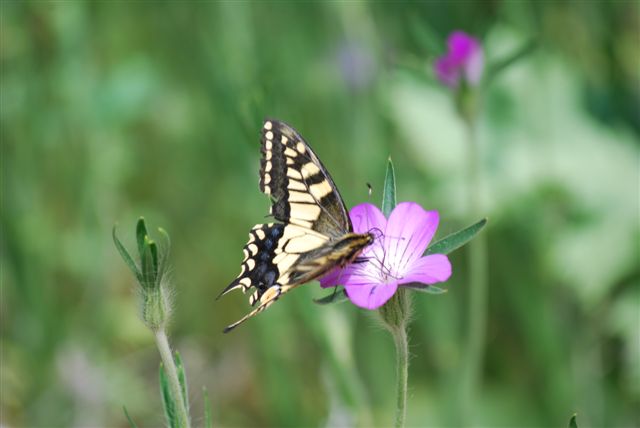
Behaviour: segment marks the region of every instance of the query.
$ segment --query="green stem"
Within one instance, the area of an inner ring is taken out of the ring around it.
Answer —
[[[404,427],[405,423],[407,395],[408,369],[409,358],[408,349],[408,344],[406,330],[404,326],[392,331],[396,349],[396,361],[397,383],[397,406],[395,422],[395,427],[400,428]]]
[[[159,350],[165,371],[173,394],[176,407],[176,413],[178,418],[179,426],[185,428],[190,427],[189,418],[185,405],[185,402],[179,382],[177,369],[172,354],[166,333],[163,328],[158,328],[155,332],[156,343]]]
[[[473,417],[473,409],[474,397],[482,380],[482,373],[484,362],[488,298],[488,288],[487,247],[486,234],[479,234],[469,245],[469,258],[468,262],[470,290],[467,347],[463,385],[463,410],[462,414],[464,424],[468,425]],[[470,219],[475,219],[481,215],[482,205],[482,175],[479,149],[476,138],[476,130],[473,120],[466,120],[469,144],[468,151],[469,185],[468,183]]]

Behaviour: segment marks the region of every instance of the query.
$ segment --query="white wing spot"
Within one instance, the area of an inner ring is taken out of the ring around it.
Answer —
[[[269,130],[273,129],[272,128],[272,122],[270,121],[266,121],[264,124],[264,129]]]
[[[269,131],[265,133],[265,138],[266,136],[267,140],[272,140],[273,138],[273,132]]]

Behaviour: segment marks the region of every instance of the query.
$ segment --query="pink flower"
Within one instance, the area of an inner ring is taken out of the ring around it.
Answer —
[[[478,85],[482,76],[484,65],[484,57],[482,47],[478,40],[461,31],[457,31],[450,34],[447,40],[448,48],[447,54],[436,59],[434,63],[434,70],[439,80],[446,85],[454,88],[458,87],[461,78],[472,86]]]
[[[378,229],[383,233],[361,254],[360,258],[367,261],[353,263],[341,269],[335,269],[320,279],[322,288],[338,285],[344,285],[348,297],[355,305],[368,309],[376,309],[389,300],[400,286],[411,283],[433,284],[447,280],[451,274],[451,265],[446,255],[436,254],[422,256],[436,232],[440,215],[435,211],[425,211],[418,203],[404,202],[397,205],[387,220],[376,206],[366,203],[355,206],[349,213],[356,233],[364,233]]]

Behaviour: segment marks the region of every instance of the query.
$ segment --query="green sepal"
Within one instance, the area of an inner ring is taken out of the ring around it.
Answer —
[[[322,305],[337,303],[339,303],[349,300],[343,287],[337,286],[332,293],[328,295],[321,298],[313,299],[314,303]]]
[[[396,193],[396,185],[395,174],[393,164],[391,159],[389,156],[383,187],[382,210],[383,215],[388,218],[390,214],[393,210],[397,204]]]
[[[189,405],[187,391],[188,391],[187,386],[186,376],[184,368],[179,352],[175,352],[174,360],[176,365],[179,383],[181,388],[182,398],[184,402],[185,407],[189,412]]]
[[[145,236],[143,247],[143,251],[140,253],[143,279],[144,279],[142,286],[147,289],[154,289],[156,285],[157,250],[157,247],[154,241],[147,236]]]
[[[207,390],[205,386],[201,389],[203,390],[204,410],[204,424],[205,428],[213,428],[212,415],[211,405],[209,399],[208,391]]]
[[[574,413],[570,419],[569,424],[569,428],[578,428],[577,421],[577,414]]]
[[[126,406],[123,406],[123,410],[126,418],[129,424],[130,428],[138,428],[128,412]]]
[[[172,394],[170,385],[162,364],[160,364],[160,370],[159,372],[162,402],[165,415],[167,421],[167,425],[171,428],[179,428],[179,420],[176,414],[176,405],[175,400]]]
[[[114,225],[112,232],[113,241],[117,249],[124,261],[135,276],[139,283],[143,280],[142,273],[126,249],[117,237],[116,230],[116,225]]]
[[[138,248],[138,252],[141,256],[144,252],[145,246],[145,240],[148,236],[147,230],[144,217],[141,216],[138,220],[136,227],[136,239]]]
[[[487,222],[487,218],[485,218],[468,227],[457,232],[455,232],[441,239],[433,244],[426,250],[425,255],[434,254],[448,254],[464,245],[477,235],[486,224]]]
[[[157,280],[159,284],[161,281],[165,271],[170,252],[170,245],[171,243],[169,235],[164,229],[159,227],[158,231],[165,241],[164,246],[161,250],[160,254],[161,254],[159,261],[157,273]]]
[[[402,284],[402,287],[408,288],[417,291],[429,294],[440,295],[438,294],[443,294],[448,292],[448,290],[440,288],[436,286],[427,284],[417,283],[410,283],[408,284]]]

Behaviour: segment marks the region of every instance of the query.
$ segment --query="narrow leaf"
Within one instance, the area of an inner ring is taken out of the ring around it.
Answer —
[[[126,249],[117,237],[116,232],[116,226],[114,225],[112,232],[113,240],[116,247],[124,261],[132,272],[133,272],[139,282],[142,280],[142,275],[139,269],[134,261]]]
[[[578,428],[577,421],[577,414],[573,414],[569,422],[569,428]]]
[[[204,412],[204,419],[205,425],[204,423],[205,428],[213,428],[212,415],[211,405],[206,387],[203,387]]]
[[[464,245],[477,235],[487,222],[487,218],[485,218],[466,228],[451,234],[434,243],[426,250],[425,255],[434,254],[448,254],[460,247]]]
[[[382,211],[384,216],[388,218],[391,212],[397,204],[396,195],[396,187],[395,174],[393,164],[391,158],[389,158],[388,161],[385,177],[383,188]]]
[[[449,291],[438,287],[437,286],[419,283],[410,283],[408,284],[403,284],[402,287],[410,288],[410,289],[430,294],[435,294],[435,295],[447,293]]]
[[[137,223],[136,230],[136,237],[138,248],[138,252],[141,258],[144,252],[145,240],[148,234],[145,222],[144,217],[140,217]]]
[[[162,364],[160,364],[160,382],[161,392],[163,407],[167,421],[167,425],[171,428],[179,428],[179,420],[176,414],[176,404],[173,396],[171,390],[168,379],[165,372]]]
[[[186,410],[189,412],[189,405],[187,384],[185,371],[179,352],[175,352],[174,360],[176,364],[177,373],[178,375],[178,379],[180,384],[182,396]]]
[[[332,293],[328,295],[321,298],[313,299],[313,301],[317,304],[323,305],[343,302],[349,299],[348,298],[344,290],[342,287],[336,287]]]
[[[123,406],[123,410],[129,424],[130,428],[137,428],[137,426],[133,420],[132,419],[127,410],[126,406]]]

